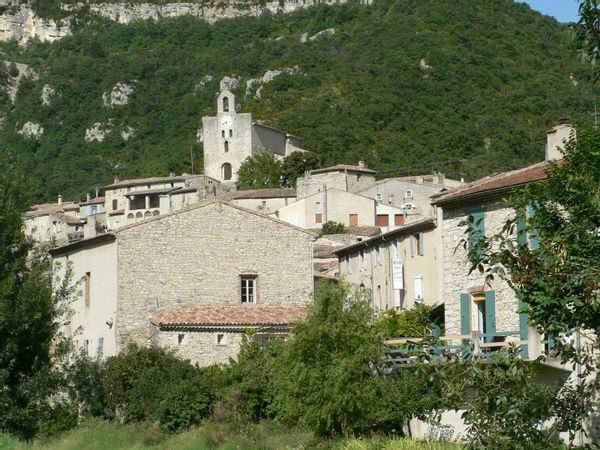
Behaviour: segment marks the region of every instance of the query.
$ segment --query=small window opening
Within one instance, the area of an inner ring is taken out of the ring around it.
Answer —
[[[118,206],[118,203],[117,199],[113,199],[112,202],[112,209],[113,211],[117,210]]]
[[[84,276],[84,303],[86,307],[90,307],[90,300],[91,278],[91,272],[86,272]]]
[[[222,130],[221,133],[222,138],[225,138],[225,130]]]
[[[229,137],[232,137],[233,136],[233,132],[230,128],[229,133]]]
[[[227,337],[225,334],[221,333],[220,333],[216,335],[216,345],[224,346],[227,345]]]
[[[229,110],[229,99],[228,97],[224,97],[222,101],[223,103],[223,110],[224,112],[228,112]]]
[[[185,334],[178,334],[178,345],[182,345],[184,341],[185,337]]]
[[[229,143],[230,142],[226,141],[224,143],[224,152],[229,152]]]

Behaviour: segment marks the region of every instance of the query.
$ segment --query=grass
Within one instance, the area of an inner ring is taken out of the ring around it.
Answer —
[[[98,421],[92,421],[56,438],[41,440],[30,443],[23,442],[4,434],[0,434],[0,448],[7,450],[28,450],[32,449],[55,450],[73,450],[77,449],[96,450],[162,449],[177,450],[306,450],[314,448],[332,450],[456,450],[464,448],[457,444],[422,442],[401,438],[372,437],[321,441],[310,433],[298,430],[290,429],[267,423],[245,426],[241,428],[233,428],[230,424],[210,423],[179,434],[169,435],[162,433],[155,425],[149,424],[122,425]]]

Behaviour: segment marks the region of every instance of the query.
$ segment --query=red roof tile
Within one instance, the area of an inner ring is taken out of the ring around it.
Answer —
[[[240,305],[209,305],[159,311],[154,314],[152,322],[157,325],[214,325],[242,325],[246,326],[261,325],[288,325],[305,319],[307,314],[307,306],[276,306],[248,304]]]
[[[451,202],[473,196],[488,193],[492,191],[503,190],[507,190],[511,188],[517,187],[548,178],[547,170],[551,165],[545,161],[524,168],[512,171],[495,174],[472,182],[460,187],[443,192],[432,197],[433,203],[440,204]]]

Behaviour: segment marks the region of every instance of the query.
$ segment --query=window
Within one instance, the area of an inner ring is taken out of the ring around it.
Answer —
[[[423,300],[423,277],[421,276],[416,276],[414,279],[414,292],[415,302],[420,304]]]
[[[221,168],[221,175],[223,180],[226,181],[231,180],[232,176],[232,167],[230,163],[224,163]]]
[[[376,306],[379,308],[377,309],[381,309],[383,308],[382,289],[380,285],[377,286],[376,297]]]
[[[360,253],[360,260],[359,258],[360,264],[360,270],[362,271],[366,270],[365,261],[365,255],[363,250],[361,250]]]
[[[357,226],[359,225],[358,214],[349,214],[349,225],[352,226]]]
[[[389,216],[386,214],[377,214],[376,219],[376,226],[381,227],[388,227],[389,225]]]
[[[112,210],[114,211],[118,209],[118,203],[117,199],[113,199],[112,202]]]
[[[185,338],[185,334],[178,334],[178,345],[182,345],[184,342]]]
[[[97,339],[99,340],[98,341],[96,355],[99,358],[103,357],[103,347],[104,339],[105,338],[101,337]]]
[[[411,258],[418,254],[420,256],[424,256],[424,242],[423,233],[417,233],[419,234],[412,235],[410,239],[410,250]]]
[[[225,138],[225,130],[222,130],[221,133],[221,137],[224,138]]]
[[[256,286],[257,276],[250,276],[244,275],[246,276],[241,276],[241,303],[256,303]]]
[[[395,214],[394,219],[394,225],[396,226],[400,226],[404,225],[405,218],[403,214]]]
[[[90,306],[90,299],[91,277],[91,272],[86,272],[83,278],[84,286],[84,303],[86,308]]]
[[[267,207],[267,202],[266,200],[262,200],[261,203],[261,207],[262,209],[266,209]]]
[[[351,274],[352,273],[352,269],[351,260],[349,256],[346,256],[345,259],[346,266],[346,270],[347,274]]]
[[[233,132],[230,128],[229,133],[229,137],[232,137],[233,136]]]
[[[473,321],[474,327],[473,329],[481,332],[482,333],[486,333],[487,329],[486,322],[486,308],[485,293],[477,293],[472,295],[472,299],[475,306],[474,310],[475,316]]]
[[[149,204],[150,208],[159,208],[160,204],[160,200],[159,195],[151,195],[150,198]]]
[[[378,202],[382,201],[382,194],[378,193],[376,195],[376,199]]]
[[[405,193],[405,198],[413,198],[413,191],[411,190],[406,190]]]
[[[229,143],[230,142],[226,141],[224,143],[224,152],[229,152]]]
[[[468,232],[468,249],[471,254],[473,249],[476,249],[480,242],[485,236],[484,212],[475,212],[470,214],[468,219],[469,223]],[[470,259],[474,262],[481,259],[481,255],[477,254],[479,252],[475,252],[470,255]]]
[[[357,182],[360,182],[361,180],[361,174],[357,174]]]
[[[322,223],[322,213],[316,213],[315,216],[315,223],[320,224]]]
[[[379,267],[380,266],[382,265],[382,261],[381,254],[380,246],[377,246],[376,249],[376,263]]]
[[[83,351],[84,355],[89,356],[89,351],[90,341],[87,339],[86,338],[83,342]]]
[[[228,112],[229,110],[229,98],[227,97],[223,97],[222,103],[223,105],[223,110],[224,112]]]
[[[218,333],[216,336],[216,345],[221,346],[226,346],[227,344],[227,335],[223,333]]]

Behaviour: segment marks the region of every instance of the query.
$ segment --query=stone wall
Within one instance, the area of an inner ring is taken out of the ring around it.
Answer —
[[[118,333],[123,339],[123,343],[133,340],[145,345],[150,342],[149,324],[153,314],[159,308],[172,308],[210,304],[240,304],[240,274],[252,274],[257,276],[257,303],[272,305],[305,304],[312,301],[313,281],[312,252],[313,235],[262,215],[217,202],[196,207],[117,231],[118,251]]]
[[[224,364],[228,363],[230,358],[236,357],[240,350],[240,346],[245,338],[243,333],[237,332],[198,332],[158,331],[158,343],[160,346],[175,350],[177,355],[201,366],[207,366],[213,364]],[[226,343],[222,345],[217,345],[217,334],[225,334]]]
[[[444,281],[444,294],[446,329],[446,334],[460,334],[461,329],[460,314],[460,295],[484,285],[484,276],[475,271],[469,275],[470,263],[467,256],[467,251],[459,242],[467,237],[466,226],[458,224],[467,219],[468,215],[477,211],[484,212],[485,235],[490,236],[499,232],[507,219],[514,216],[514,211],[501,202],[480,206],[464,207],[452,209],[443,209],[443,233],[442,238],[444,257],[443,267]],[[519,316],[517,312],[518,306],[516,298],[511,288],[504,281],[494,280],[490,288],[485,288],[495,290],[496,300],[496,331],[514,331],[519,330]]]
[[[312,174],[308,171],[304,177],[297,178],[296,189],[298,199],[307,197],[323,190],[326,185],[328,190],[333,188],[352,193],[355,193],[368,187],[375,184],[375,176],[370,174],[358,174],[354,172],[336,171],[318,173]]]

